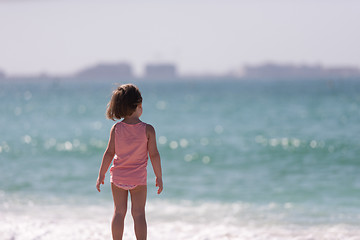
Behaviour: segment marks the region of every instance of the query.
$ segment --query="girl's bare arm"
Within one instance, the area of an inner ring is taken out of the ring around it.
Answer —
[[[104,153],[101,165],[100,167],[99,174],[96,185],[97,190],[100,192],[100,184],[104,184],[105,175],[110,165],[115,154],[115,137],[114,133],[115,129],[115,124],[110,131],[110,136],[107,148],[105,152]]]
[[[150,158],[153,168],[156,178],[156,186],[159,187],[158,190],[158,194],[160,194],[161,193],[163,189],[162,174],[161,164],[160,155],[157,148],[156,139],[155,129],[150,125],[148,124],[146,129],[148,140],[148,149]]]

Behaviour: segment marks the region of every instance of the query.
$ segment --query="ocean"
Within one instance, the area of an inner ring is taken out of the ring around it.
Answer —
[[[156,130],[158,147],[162,161],[164,188],[162,195],[156,195],[155,178],[149,161],[148,167],[148,198],[147,205],[148,239],[196,240],[231,239],[273,240],[297,239],[351,240],[360,239],[360,79],[287,81],[273,80],[224,80],[210,81],[172,81],[154,82],[143,80],[134,82],[142,91],[144,112],[141,120],[153,125]],[[116,84],[110,81],[93,83],[60,81],[44,83],[0,83],[0,240],[10,240],[111,239],[110,225],[113,209],[113,205],[108,172],[101,193],[97,192],[95,185],[101,160],[108,141],[110,129],[114,122],[105,118],[106,105]],[[128,212],[125,223],[124,239],[135,239],[131,217]]]

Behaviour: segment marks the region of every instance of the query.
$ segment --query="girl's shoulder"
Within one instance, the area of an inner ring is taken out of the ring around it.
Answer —
[[[143,124],[145,124],[147,129],[150,128],[148,129],[154,128],[151,124],[143,122]]]
[[[111,131],[116,132],[118,132],[120,127],[121,127],[121,121],[117,121],[119,122],[114,123],[111,129]]]
[[[120,123],[121,123],[119,120],[118,122],[114,123],[112,127],[114,129],[116,129],[119,125],[120,127]]]
[[[154,127],[150,124],[147,124],[146,122],[146,132],[147,136],[154,135],[155,135],[155,131]]]

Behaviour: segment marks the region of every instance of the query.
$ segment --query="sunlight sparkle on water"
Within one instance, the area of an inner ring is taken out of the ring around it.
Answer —
[[[271,146],[274,147],[278,145],[279,143],[278,139],[274,138],[271,138],[269,143],[270,143]]]
[[[201,138],[200,141],[201,145],[205,146],[209,144],[209,139],[205,137]]]
[[[292,138],[294,139],[291,139],[291,144],[295,147],[299,147],[300,145],[300,140],[296,138]]]
[[[169,145],[171,149],[177,149],[178,148],[178,144],[177,141],[171,141]]]
[[[73,147],[76,148],[80,146],[80,140],[78,139],[74,139],[73,142]]]
[[[205,156],[202,158],[202,162],[205,164],[206,164],[210,163],[210,159],[211,160],[209,156]]]
[[[186,139],[180,139],[180,145],[182,148],[186,148],[188,145],[188,140]]]
[[[314,140],[313,139],[310,143],[310,147],[312,148],[316,148],[317,146],[317,142]]]
[[[64,147],[66,151],[71,151],[73,148],[73,146],[71,142],[70,141],[66,141],[64,144]]]
[[[160,110],[165,110],[167,106],[166,102],[164,101],[158,101],[156,104],[156,108]]]
[[[281,145],[284,147],[288,147],[289,143],[289,140],[286,138],[282,138],[281,141]]]
[[[189,162],[193,160],[193,156],[191,154],[187,154],[184,156],[184,160],[187,162]]]
[[[266,146],[269,144],[272,147],[282,146],[285,149],[289,149],[287,148],[293,147],[297,148],[300,147],[301,143],[301,142],[299,139],[295,138],[289,138],[285,137],[281,138],[272,138],[268,139],[261,135],[257,135],[255,138],[255,142],[263,145]],[[323,142],[320,143],[318,145],[323,147],[326,144]],[[312,143],[312,147],[313,146],[318,143]],[[311,142],[310,145],[311,147]]]
[[[163,145],[167,143],[167,138],[164,136],[160,136],[158,140],[159,142],[159,144]]]
[[[93,138],[91,138],[90,141],[90,145],[95,147],[98,148],[103,149],[107,146],[107,142]]]
[[[73,147],[72,143],[69,141],[67,141],[63,143],[59,143],[56,145],[56,149],[59,151],[72,151]]]
[[[24,99],[27,101],[29,101],[32,97],[32,93],[29,91],[25,91],[24,95]]]
[[[49,139],[46,141],[45,141],[44,145],[45,149],[48,149],[55,146],[57,141],[56,140],[55,138],[51,138]]]
[[[224,133],[222,132],[224,131],[223,126],[219,125],[218,125],[216,127],[215,125],[214,131],[218,134]]]
[[[26,144],[30,144],[32,139],[31,136],[27,135],[26,134],[23,138],[23,140]]]

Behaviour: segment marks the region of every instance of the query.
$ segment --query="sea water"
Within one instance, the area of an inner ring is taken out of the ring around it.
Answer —
[[[156,130],[158,147],[162,159],[164,190],[160,196],[156,194],[155,181],[150,162],[148,169],[148,190],[147,215],[149,239],[208,239],[360,239],[360,79],[297,81],[254,81],[224,80],[216,81],[182,81],[152,82],[144,80],[136,82],[143,95],[143,111],[142,121],[152,124]],[[108,172],[101,193],[97,192],[95,185],[103,153],[107,145],[110,129],[114,122],[105,118],[105,109],[116,84],[108,81],[100,83],[77,82],[17,83],[0,83],[0,240],[37,239],[111,239],[110,227],[113,205]],[[129,212],[125,222],[124,239],[135,239],[131,217]]]

